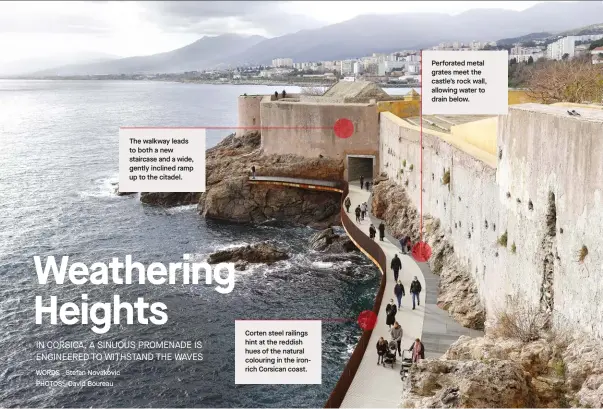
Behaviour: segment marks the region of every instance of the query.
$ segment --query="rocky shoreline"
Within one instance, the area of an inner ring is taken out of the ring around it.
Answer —
[[[192,193],[141,193],[141,201],[146,204],[166,207],[193,204],[197,204],[199,213],[205,218],[240,223],[259,223],[271,220],[285,221],[317,228],[325,228],[332,225],[339,225],[340,193],[286,188],[275,186],[249,183],[250,169],[254,165],[258,174],[268,176],[272,175],[330,180],[340,180],[343,176],[343,162],[321,157],[309,158],[293,155],[263,155],[260,148],[261,138],[259,132],[252,132],[239,136],[231,134],[214,147],[206,150],[206,192],[200,194]]]

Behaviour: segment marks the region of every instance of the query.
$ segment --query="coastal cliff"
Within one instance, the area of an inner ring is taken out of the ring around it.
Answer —
[[[320,228],[339,224],[340,194],[336,192],[324,192],[249,183],[251,167],[255,166],[258,175],[330,180],[342,180],[344,171],[343,162],[326,158],[306,158],[294,155],[263,155],[261,149],[261,137],[259,132],[251,132],[239,136],[229,135],[217,145],[206,151],[206,192],[201,194],[181,193],[168,194],[158,193],[146,193],[141,195],[141,200],[146,203],[164,206],[198,203],[198,212],[206,218],[245,223],[256,223],[274,219]]]

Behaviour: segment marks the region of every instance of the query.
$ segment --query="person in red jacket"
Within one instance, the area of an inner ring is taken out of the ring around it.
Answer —
[[[412,357],[412,361],[413,363],[417,362],[421,359],[425,359],[425,355],[424,346],[418,337],[408,350],[411,352]]]

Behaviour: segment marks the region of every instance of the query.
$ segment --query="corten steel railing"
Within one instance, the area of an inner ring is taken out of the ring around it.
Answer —
[[[336,187],[313,186],[306,184],[300,184],[288,182],[266,181],[250,179],[251,183],[271,184],[321,190],[336,191],[341,192],[341,204],[340,215],[343,226],[348,236],[354,243],[380,270],[382,274],[379,289],[376,295],[372,311],[378,316],[381,305],[386,285],[386,269],[387,263],[385,254],[377,242],[371,239],[357,227],[349,217],[345,209],[344,202],[349,193],[349,184],[345,181],[341,181]],[[326,408],[339,408],[344,399],[358,369],[368,345],[373,330],[364,330],[353,352],[340,377],[324,406]]]
[[[379,245],[375,241],[371,239],[356,226],[349,217],[345,210],[343,203],[349,192],[349,187],[346,181],[341,183],[342,192],[341,201],[341,220],[348,236],[365,255],[375,263],[382,273],[379,289],[376,296],[372,311],[378,316],[386,284],[386,267],[387,263],[385,254]],[[327,408],[339,408],[350,386],[359,367],[370,340],[372,334],[372,330],[365,330],[362,335],[332,392],[324,407]]]

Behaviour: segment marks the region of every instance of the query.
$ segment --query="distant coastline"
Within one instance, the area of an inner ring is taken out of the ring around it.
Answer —
[[[79,81],[83,80],[88,81],[153,81],[220,85],[254,85],[277,86],[319,87],[330,87],[337,81],[327,81],[316,79],[309,79],[302,81],[298,80],[278,79],[270,80],[266,79],[258,80],[233,80],[227,81],[198,79],[176,78],[170,76],[151,78],[142,78],[130,75],[101,75],[97,76],[42,76],[38,77],[28,76],[0,76],[0,80],[46,80]],[[377,85],[387,88],[419,88],[421,84],[377,83]]]

